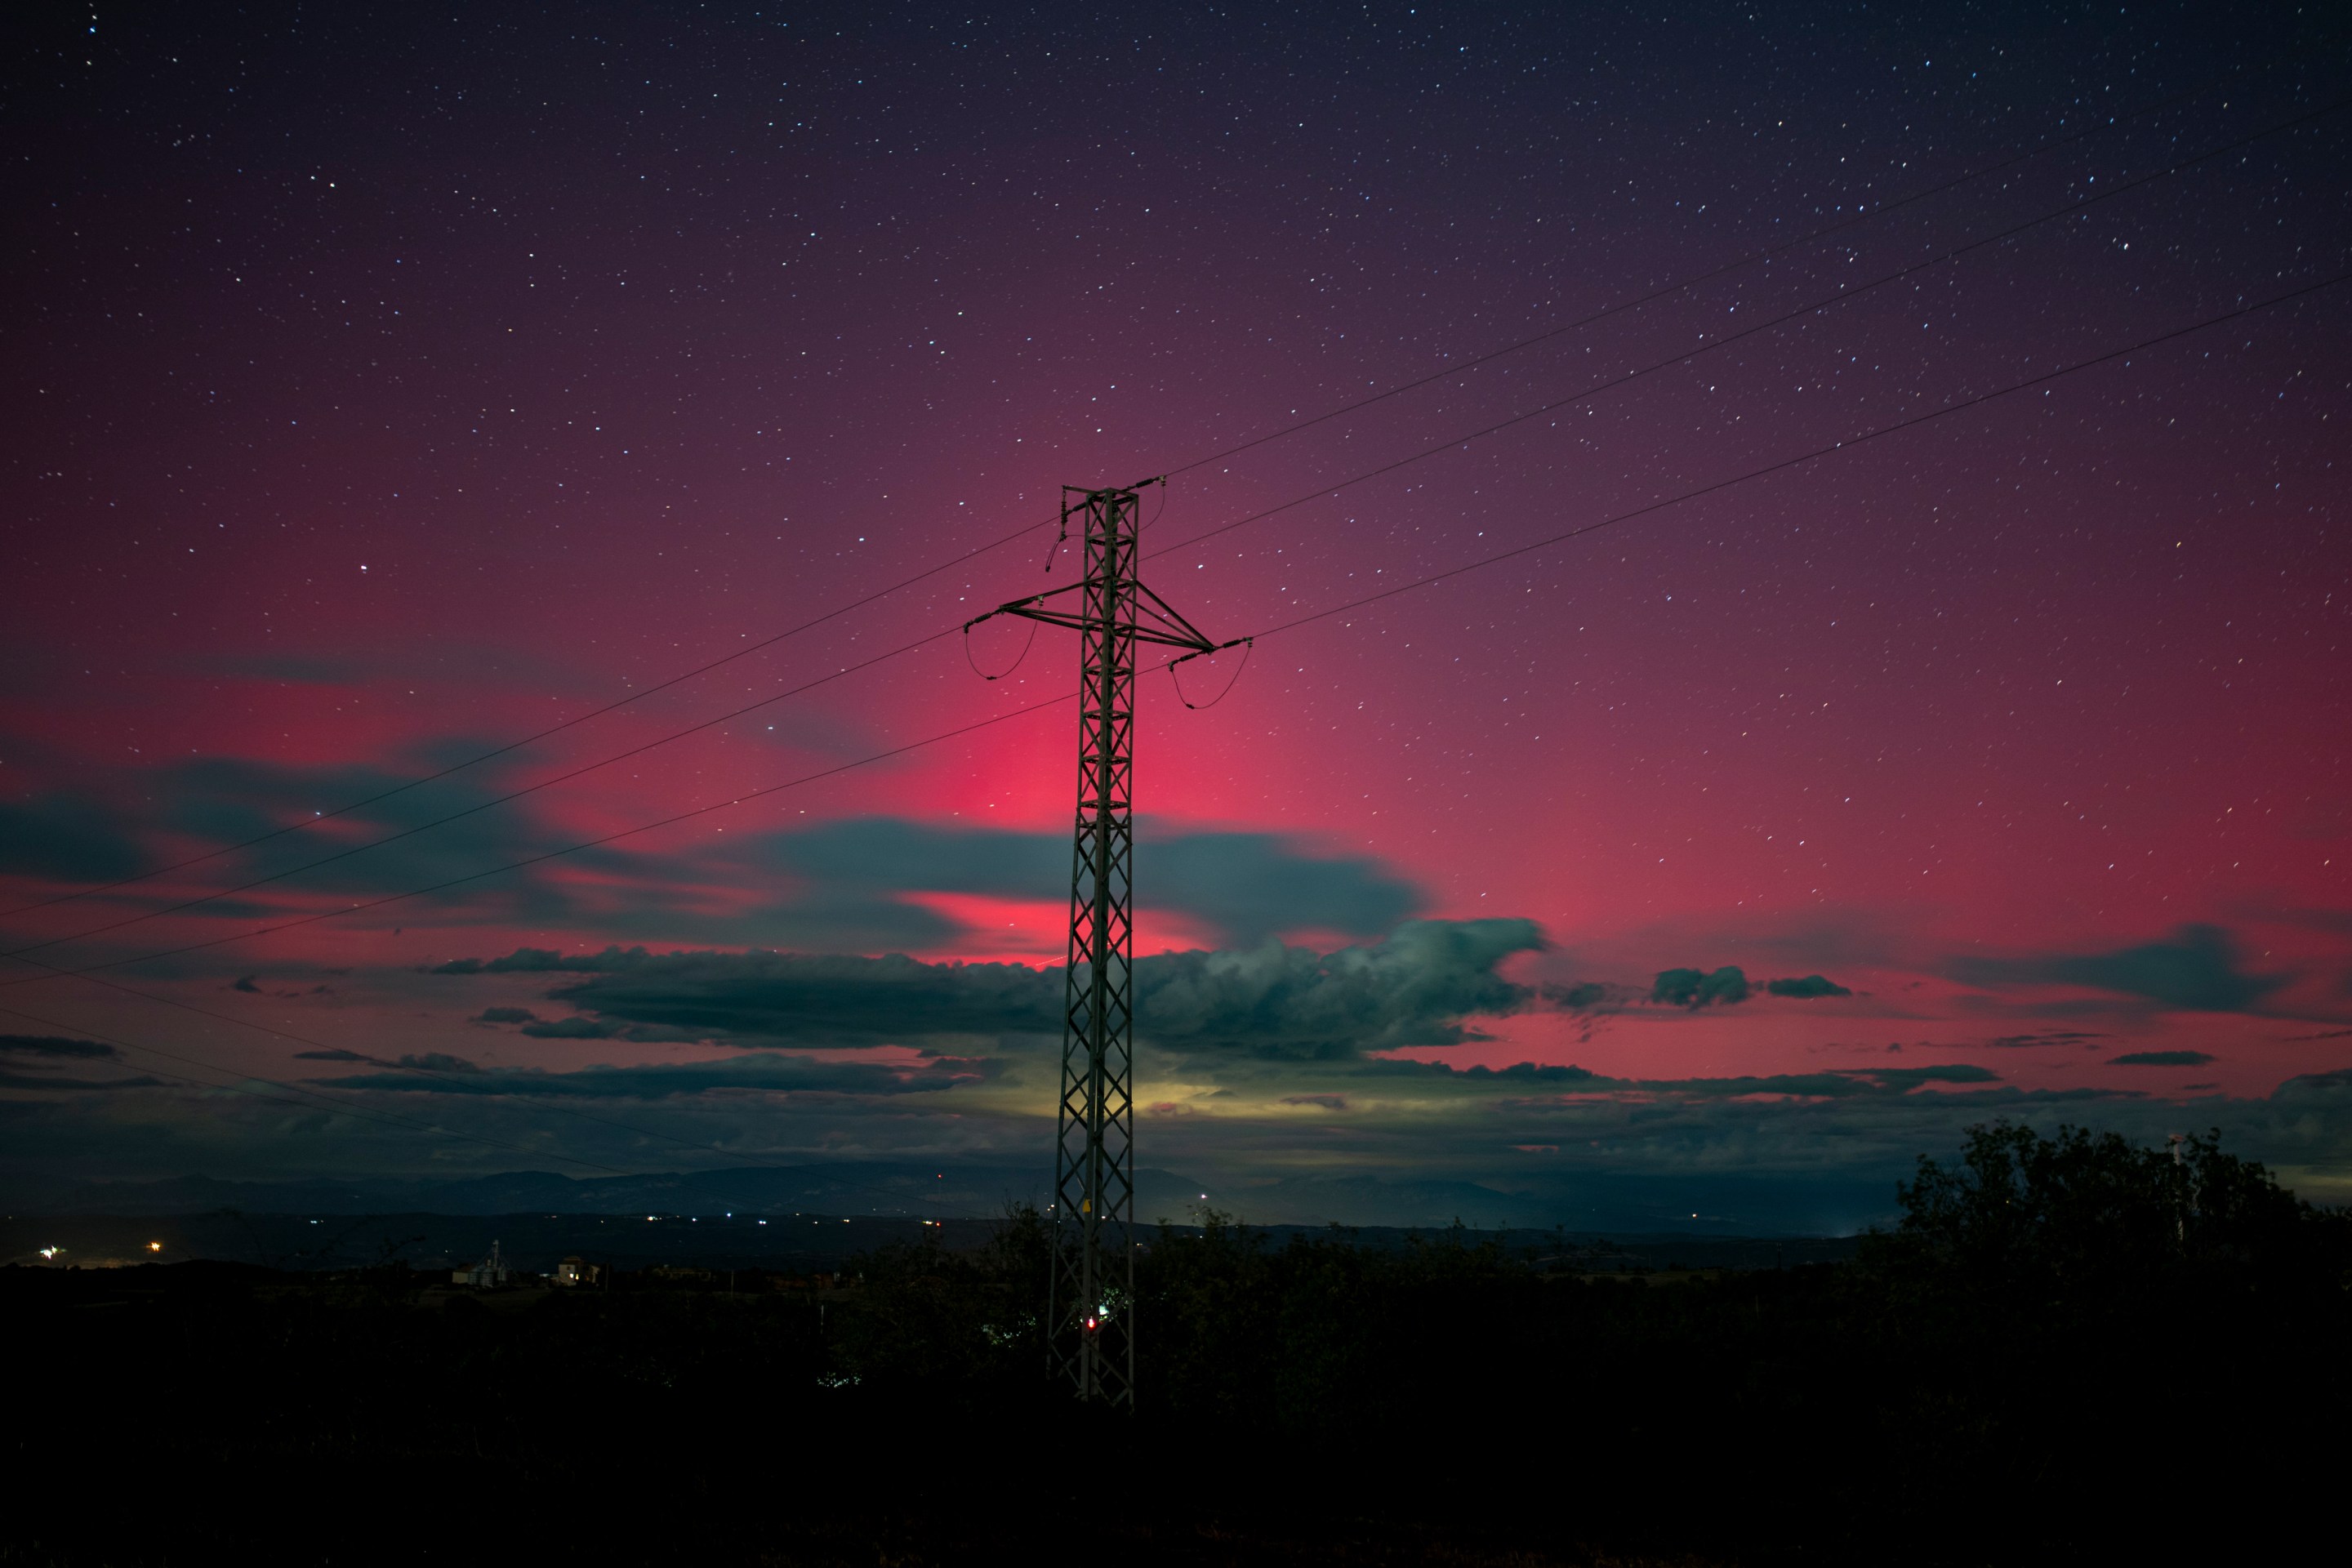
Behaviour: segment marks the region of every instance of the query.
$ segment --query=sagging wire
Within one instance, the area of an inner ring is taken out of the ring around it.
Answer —
[[[1045,563],[1045,574],[1050,575],[1053,565],[1063,545],[1066,542],[1069,510],[1066,503],[1062,510],[1059,531],[1056,538],[1049,548]]]
[[[1038,624],[1034,620],[1030,622],[1028,636],[1020,653],[1010,668],[997,674],[991,674],[980,668],[972,656],[970,640],[971,627],[988,617],[983,616],[962,626],[962,645],[969,666],[985,681],[992,682],[1008,677],[1016,671],[1025,660],[1034,644]]]
[[[1236,639],[1202,652],[1183,656],[1169,662],[1167,666],[1174,690],[1180,700],[1188,710],[1202,710],[1215,707],[1233,692],[1245,669],[1254,647],[1255,637]],[[1202,703],[1195,703],[1186,697],[1176,671],[1177,666],[1190,659],[1225,650],[1237,644],[1244,647],[1244,656],[1225,687],[1215,698]]]

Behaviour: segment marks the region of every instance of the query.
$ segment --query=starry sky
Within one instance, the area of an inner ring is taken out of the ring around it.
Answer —
[[[6,607],[0,627],[0,1179],[573,1176],[828,1161],[1014,1173],[1047,1163],[1074,746],[1075,638],[971,615],[1070,577],[1059,489],[1144,480],[1146,580],[1209,634],[1257,644],[1139,684],[1140,1163],[1253,1217],[1843,1229],[1883,1215],[1911,1161],[1991,1118],[2223,1135],[2316,1199],[2352,1200],[2352,569],[2338,471],[2352,416],[2352,49],[2315,7],[1269,5],[344,7],[30,7],[9,25]]]

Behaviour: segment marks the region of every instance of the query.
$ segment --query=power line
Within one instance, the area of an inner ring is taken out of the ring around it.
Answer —
[[[130,877],[0,910],[1,919],[127,887],[318,826],[502,756],[621,709],[837,618],[1047,526],[1053,520],[1041,520],[792,627],[616,700],[372,795],[257,836]]]
[[[1405,457],[1323,486],[1313,492],[1212,528],[1192,537],[1150,552],[1148,560],[1190,548],[1221,535],[1391,472],[1552,412],[1622,387],[1658,372],[1679,366],[1742,341],[1861,297],[1881,288],[2112,199],[2140,190],[2151,184],[2352,106],[2352,97],[2347,97],[2032,218],[1994,234],[1967,242],[1863,283],[1819,299],[1706,343],[1592,384],[1577,393],[1516,414],[1468,434],[1452,437]]]
[[[2088,207],[2147,187],[2149,184],[2343,110],[2352,104],[2352,98],[2342,99],[2043,214],[1992,235],[1969,241],[1836,294],[1824,297],[1690,351],[1665,358],[1569,395],[1522,412],[1462,437],[1456,437],[1333,484],[1321,486],[1312,493],[1215,527],[1180,542],[1150,552],[1150,558],[1203,543],[1206,541],[1309,501],[1393,471],[1527,421],[1630,384],[1631,382],[1670,367],[1686,364],[1701,355],[1859,297],[1930,268],[1946,264],[1978,250],[2007,240],[2050,221],[2074,215]],[[314,866],[323,865],[428,829],[594,770],[620,758],[605,759],[424,825],[253,881],[65,937],[30,945],[8,954],[10,956],[37,951],[74,939],[142,923],[143,921],[212,901],[219,898],[297,874]],[[863,661],[860,664],[820,678],[793,690],[805,690],[858,668],[869,668],[949,635],[946,628]],[[621,758],[638,754],[671,741],[714,726],[793,694],[792,691],[772,698],[621,753]],[[0,986],[27,984],[47,976],[26,977],[0,983]],[[90,967],[102,968],[145,961],[144,959],[112,960],[110,963]],[[304,918],[288,924],[308,923],[348,910]],[[149,959],[193,950],[188,947],[146,955]],[[394,900],[381,900],[352,906],[358,910]],[[215,945],[242,938],[222,938],[197,946]],[[572,850],[559,850],[552,854],[572,853],[590,845],[575,846]],[[284,924],[254,934],[286,929]],[[513,863],[515,866],[529,865],[531,859]],[[423,891],[457,884],[448,882]],[[413,897],[416,894],[399,895],[395,897]],[[458,879],[457,881],[475,879],[474,878]],[[67,971],[83,973],[87,971]]]
[[[0,957],[19,957],[80,939],[106,933],[185,910],[362,854],[547,789],[717,726],[949,637],[954,628],[945,628],[702,722],[428,821],[297,866],[122,919],[4,952]]]
[[[2114,363],[2215,327],[2315,295],[2352,279],[2352,272],[2345,272],[2257,302],[2229,310],[1969,398],[1692,489],[1455,567],[1279,624],[1255,634],[1252,638],[1269,637],[1497,564],[1748,482],[1797,468],[1879,439],[2105,364]],[[853,768],[886,759],[1016,718],[1056,707],[1076,694],[1069,693],[946,731],[845,764],[668,817],[656,822],[459,879],[341,910],[321,912],[258,931],[170,950],[172,953],[184,952],[313,922],[364,908],[374,907],[497,874],[719,810]],[[543,1152],[452,1131],[326,1096],[275,1080],[258,1078],[255,1080],[315,1100],[345,1113],[365,1116],[536,1156]],[[95,978],[91,969],[115,966],[109,964],[72,972],[42,963],[52,973],[4,983],[9,985],[66,975],[89,979],[113,989],[307,1044],[324,1046],[321,1042],[158,995]],[[211,1063],[120,1039],[112,1039],[110,1043],[215,1071],[228,1071]],[[674,1136],[593,1116],[566,1107],[553,1107],[569,1114],[675,1142],[688,1142]],[[73,1026],[2,1006],[0,1012],[53,1027],[72,1030]],[[586,1165],[624,1175],[635,1173],[566,1155],[553,1155],[572,1163]],[[116,961],[120,964],[171,955],[156,952],[141,959]],[[432,1078],[443,1077],[424,1068],[404,1068]],[[708,1144],[691,1144],[697,1148],[729,1153]],[[103,1040],[110,1037],[93,1031],[81,1030]],[[905,1194],[887,1193],[894,1200],[903,1201]],[[1158,668],[1170,668],[1177,660],[1170,659]],[[887,1189],[868,1187],[872,1191],[887,1194]]]
[[[20,960],[47,969],[50,973],[0,982],[0,987],[11,987],[141,963],[263,936],[410,900],[606,845],[885,761],[896,756],[1072,700],[1076,693],[1067,693],[784,782],[684,811],[664,818],[414,889],[352,903],[247,931],[76,969],[51,966],[32,959]]]
[[[1287,621],[1253,635],[1266,637],[1513,559],[1745,483],[1808,464],[1822,458],[2132,355],[2258,312],[2297,300],[2352,280],[2350,270],[2250,305],[2242,306],[2038,375],[1786,458],[1458,566]]]
[[[2191,101],[2233,76],[2273,64],[2275,60],[2226,70],[2197,87],[2065,136],[2053,140],[2003,160],[1982,166],[1814,230],[1779,246],[1768,247],[1627,300],[1619,302],[1577,320],[1406,383],[1286,427],[1216,452],[1169,470],[1170,475],[1184,473],[1297,433],[1411,391],[1463,374],[1491,362],[1642,306],[1698,286],[1736,270],[1786,253],[1852,227],[2083,141],[2111,128]],[[93,885],[0,910],[0,919],[128,887],[197,865],[333,820],[505,755],[619,710],[845,616],[1037,531],[1050,521],[1042,519],[957,556],[754,643],[622,698],[391,788],[238,842],[219,846],[202,853],[126,878]],[[107,925],[79,935],[120,928]],[[788,691],[771,700],[795,694]],[[173,912],[171,908],[154,913]]]
[[[1177,550],[1185,549],[1223,534],[1328,494],[1391,472],[1501,430],[1623,385],[1642,377],[1673,366],[1685,364],[1702,354],[1713,352],[1761,332],[1772,330],[1788,322],[1859,297],[1874,289],[1913,275],[1927,268],[1945,264],[1970,252],[2005,241],[2042,224],[2080,212],[2086,207],[2139,190],[2155,182],[2183,171],[2195,165],[2244,148],[2268,137],[2284,132],[2337,111],[2352,103],[2352,98],[2347,98],[2294,117],[2218,147],[2210,149],[2131,181],[2112,186],[2107,190],[2053,210],[1999,232],[1949,248],[1937,256],[1907,266],[1851,289],[1843,288],[1836,295],[1825,297],[1723,337],[1685,353],[1677,354],[1589,387],[1566,398],[1559,399],[1512,416],[1506,419],[1464,436],[1450,438],[1444,442],[1342,480],[1331,485],[1321,486],[1313,493],[1218,526],[1181,542],[1151,552],[1154,557]],[[905,653],[918,649],[948,634],[944,627],[940,632],[934,633],[870,658],[854,666],[846,667],[787,691],[734,710],[712,720],[689,727],[603,760],[517,790],[440,818],[327,857],[228,889],[220,889],[204,896],[15,950],[10,956],[38,951],[79,938],[121,929],[167,914],[195,907],[231,894],[278,880],[320,866],[341,860],[394,841],[415,835],[488,808],[582,775],[614,762],[643,753],[675,740],[707,730],[784,698],[825,683],[857,669],[866,668]],[[272,931],[287,929],[288,925],[306,923],[311,920],[329,918],[333,914],[373,907],[394,900],[379,900],[356,904],[344,910],[331,911],[278,926],[266,928],[261,931],[251,934],[265,934]],[[432,891],[493,873],[478,873],[474,877],[459,879],[419,891]],[[610,842],[608,838],[592,841],[590,845],[574,846],[568,849],[555,851],[551,854],[571,853],[596,843]],[[118,964],[146,961],[142,958],[113,961],[109,963],[89,967],[98,968],[112,967]],[[0,982],[0,985],[26,984],[47,976],[33,976],[7,982]],[[144,956],[153,958],[193,950],[184,947]],[[508,868],[534,863],[538,859],[549,858],[542,856],[512,863]],[[212,942],[196,945],[200,947],[216,945],[220,942],[242,939],[242,937],[215,939]],[[812,779],[825,776],[835,769],[808,776]],[[394,899],[419,896],[415,893],[395,895]],[[688,816],[699,815],[701,811],[717,807],[704,807]],[[629,833],[643,832],[648,828],[631,829]],[[59,973],[84,973],[88,971],[62,971]],[[860,763],[845,765],[849,766],[865,765]],[[1020,535],[1006,535],[1007,540]],[[667,822],[651,826],[666,826]],[[292,830],[281,828],[280,833]],[[788,784],[774,787],[793,787]]]
[[[1973,252],[2005,242],[2042,225],[2078,214],[2088,207],[2133,193],[2160,180],[2341,110],[2352,102],[2352,98],[2346,98],[2277,123],[2243,137],[2046,212],[1996,233],[1965,242],[1852,288],[1842,286],[1838,293],[1822,297],[1696,347],[1595,384],[1573,395],[1538,405],[1465,435],[1456,437],[1279,504],[1214,527],[1191,538],[1150,552],[1147,559],[1193,547],[1210,539],[1266,519],[1327,495],[1360,484],[1527,421],[1622,387],[1658,372],[1688,364],[1696,358],[1855,299],[1932,268],[1946,265]],[[944,628],[791,689],[612,755],[537,782],[427,822],[271,874],[141,913],[17,948],[0,955],[14,956],[41,951],[68,942],[131,927],[298,875],[319,867],[332,864],[482,812],[710,729],[855,672],[868,668],[907,653],[916,651],[948,635],[950,628]],[[299,824],[197,858],[209,858],[291,832],[307,824]],[[480,762],[528,742],[518,742],[473,760]],[[341,809],[341,816],[369,803],[362,802]],[[390,791],[371,799],[381,800],[400,791]],[[1015,533],[995,542],[1000,544],[1022,535]],[[457,770],[453,768],[429,777],[441,777]],[[883,595],[878,593],[859,603],[868,603]],[[430,780],[423,779],[400,788],[409,788]],[[688,677],[680,677],[666,685],[674,685]],[[614,704],[598,711],[609,711],[622,704]]]
[[[1582,317],[1292,425],[1220,450],[1169,470],[1165,477],[1174,477],[1304,431],[1420,388],[1460,376],[1492,362],[1790,252],[1860,225],[2084,141],[2116,127],[2193,100],[2239,74],[2276,64],[2277,56],[2254,66],[2234,67],[2189,89],[1937,184],[1888,201],[1776,246],[1769,247],[1635,297],[1609,305]]]
[[[1359,608],[1642,517],[1734,486],[1815,461],[1846,447],[1865,443],[2144,351],[2263,310],[2284,304],[2347,281],[2346,274],[1849,438],[1848,439],[1417,580],[1365,597],[1287,621],[1255,635],[1264,637]],[[138,875],[14,908],[0,913],[12,915],[131,885],[248,848],[349,814],[495,759],[699,677],[717,668],[839,617],[1036,531],[1043,520],[746,647],[604,705],[388,790],[240,842],[218,847],[202,854]],[[2181,103],[2210,90],[2210,84],[1872,209],[1813,232],[1475,358],[1170,470],[1182,473],[1337,419],[1407,392],[1463,374],[1513,353],[1521,351],[1936,195],[1992,173],[1999,173],[2041,154],[2086,139],[2122,121]],[[947,635],[945,630],[918,640],[704,722],[420,826],[249,882],[147,913],[36,944],[6,955],[17,956],[69,941],[116,930],[264,885],[415,835],[559,784],[716,726],[887,659],[908,653]],[[659,828],[902,753],[1057,704],[1067,698],[1050,700],[815,773],[612,835],[412,891],[331,910],[261,930],[90,968],[115,967],[257,936],[418,896]],[[1712,351],[2026,230],[2344,107],[2340,102],[1703,347],[1697,353]],[[543,1152],[524,1146],[458,1131],[252,1074],[253,1080],[320,1103],[339,1113],[474,1142],[534,1157]],[[1631,381],[1673,363],[1685,363],[1696,354],[1682,355],[1579,393],[1576,397],[1554,403],[1343,482],[1357,483]],[[73,971],[40,963],[55,975],[74,974],[124,994],[170,1005],[222,1021],[249,1026],[285,1038],[320,1047],[324,1043],[98,978],[89,969]],[[568,1106],[553,1105],[555,1110],[590,1121],[724,1155],[730,1151],[577,1110]],[[144,1054],[221,1073],[235,1071],[195,1058],[88,1030],[78,1031]],[[1211,531],[1169,549],[1181,549],[1325,494],[1327,489]],[[312,1107],[263,1093],[244,1084],[211,1085],[176,1074],[160,1073],[180,1081],[215,1089],[223,1086],[277,1104],[310,1110]],[[558,1152],[555,1160],[622,1176],[635,1173]],[[448,1076],[394,1063],[372,1062],[385,1068],[419,1073],[422,1077],[461,1082]],[[0,1012],[52,1027],[69,1028],[70,1026],[6,1007]],[[903,1201],[903,1195],[885,1189],[866,1188]]]
[[[1552,536],[1252,634],[1260,638],[1357,608],[1780,471],[2171,342],[2197,331],[2309,296],[2352,279],[2346,273],[2216,315],[1980,395]],[[50,973],[0,982],[0,988],[82,975],[246,941],[441,891],[625,839],[828,778],[1059,705],[1076,697],[1072,691],[804,775],[650,822],[426,886],[303,916],[250,931],[71,970],[26,959]]]

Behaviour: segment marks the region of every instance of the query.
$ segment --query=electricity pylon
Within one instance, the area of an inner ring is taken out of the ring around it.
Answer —
[[[1085,1400],[1132,1406],[1134,1378],[1132,857],[1132,748],[1137,644],[1146,643],[1185,650],[1175,662],[1222,649],[1138,579],[1139,491],[1156,480],[1119,489],[1063,488],[1063,533],[1078,519],[1084,532],[1084,577],[1065,587],[1006,604],[965,626],[1004,614],[1077,630],[1081,637],[1079,760],[1066,984],[1065,1040],[1058,1114],[1054,1252],[1048,1313],[1049,1371]]]

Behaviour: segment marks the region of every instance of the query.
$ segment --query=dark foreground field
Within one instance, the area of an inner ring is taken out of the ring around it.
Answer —
[[[1375,1249],[1337,1235],[1279,1244],[1222,1226],[1160,1237],[1141,1268],[1142,1393],[1137,1415],[1086,1418],[1041,1384],[1037,1315],[1045,1235],[1017,1215],[982,1249],[900,1244],[866,1255],[845,1279],[625,1274],[611,1290],[464,1293],[396,1266],[320,1277],[224,1263],[0,1272],[10,1367],[5,1563],[407,1563],[563,1560],[664,1563],[1484,1563],[2120,1561],[2148,1554],[2267,1558],[2302,1530],[2335,1531],[2352,1365],[2347,1222],[2294,1203],[2259,1171],[2202,1144],[2184,1164],[2117,1143],[1994,1131],[1906,1192],[1904,1226],[1847,1263],[1696,1275],[1609,1276],[1455,1235]]]

